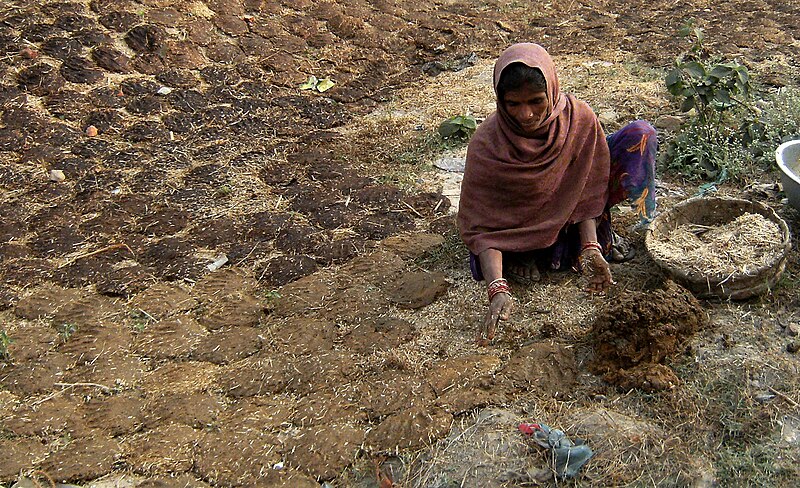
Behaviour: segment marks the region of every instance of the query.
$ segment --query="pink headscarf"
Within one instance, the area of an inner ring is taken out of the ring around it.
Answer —
[[[597,217],[603,212],[607,202],[610,156],[604,133],[593,111],[586,103],[560,91],[554,64],[546,50],[535,43],[514,44],[504,51],[496,62],[494,70],[494,87],[496,93],[501,74],[510,64],[518,62],[541,70],[547,83],[548,113],[533,136],[526,136],[506,110],[502,100],[497,100],[497,110],[480,125],[469,143],[458,213],[458,224],[461,235],[468,248],[476,255],[489,248],[517,252],[546,248],[554,243],[561,229],[570,224]]]

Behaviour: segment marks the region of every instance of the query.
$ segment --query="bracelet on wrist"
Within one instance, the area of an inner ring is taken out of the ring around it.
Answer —
[[[489,293],[489,300],[490,304],[491,302],[496,295],[502,293],[507,295],[511,297],[510,289],[503,289],[492,292]]]
[[[590,249],[592,249],[596,250],[602,254],[603,254],[603,250],[601,245],[596,241],[588,241],[582,245],[581,252],[581,254]]]
[[[498,278],[489,283],[487,288],[489,301],[491,302],[494,297],[499,293],[507,293],[510,297],[510,287],[506,279],[502,278]]]

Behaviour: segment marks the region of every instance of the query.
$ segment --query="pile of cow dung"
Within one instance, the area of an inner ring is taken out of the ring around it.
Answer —
[[[664,288],[650,291],[626,292],[599,314],[592,327],[595,356],[589,367],[591,371],[602,376],[604,380],[624,390],[639,388],[645,391],[653,391],[669,389],[677,385],[680,381],[666,363],[677,354],[688,339],[708,322],[708,317],[695,297],[687,290],[672,282],[667,282]]]

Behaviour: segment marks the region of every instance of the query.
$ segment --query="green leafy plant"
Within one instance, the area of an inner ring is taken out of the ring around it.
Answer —
[[[74,324],[68,323],[64,323],[57,327],[58,332],[60,339],[61,337],[62,342],[67,342],[70,336],[77,331],[77,326]]]
[[[10,354],[8,349],[13,340],[12,338],[8,336],[6,330],[0,330],[0,360],[6,361],[10,361]]]
[[[752,78],[746,67],[734,61],[727,61],[711,55],[705,47],[703,30],[690,20],[678,33],[690,39],[690,46],[676,61],[674,66],[665,77],[665,85],[680,103],[680,109],[688,114],[688,120],[679,134],[670,141],[666,155],[667,169],[680,173],[689,178],[710,181],[699,188],[700,193],[714,191],[718,185],[729,179],[741,181],[766,170],[775,169],[774,150],[780,143],[800,137],[800,90],[793,87],[770,89],[758,86],[756,78]]]
[[[269,290],[271,291],[267,291],[264,295],[264,298],[269,301],[273,301],[277,300],[281,298],[281,296],[278,290]]]
[[[215,192],[215,196],[220,197],[225,197],[229,196],[233,194],[233,189],[228,185],[222,185],[217,188]]]
[[[462,141],[467,141],[477,128],[477,121],[472,115],[466,114],[468,115],[458,115],[445,120],[439,125],[438,130],[439,135],[444,139],[448,139]]]
[[[720,123],[725,112],[736,107],[743,107],[752,110],[748,103],[752,90],[749,74],[746,67],[735,61],[724,62],[709,55],[703,43],[704,39],[703,29],[694,26],[694,20],[690,20],[679,32],[679,36],[690,37],[691,46],[689,50],[676,60],[675,66],[667,75],[665,80],[667,87],[671,94],[682,99],[681,110],[685,112],[695,108],[700,123],[707,129],[711,130]]]
[[[683,169],[689,177],[699,177],[718,181],[729,176],[737,176],[742,170],[740,162],[750,160],[745,148],[748,142],[760,138],[764,130],[753,102],[754,91],[747,68],[735,61],[726,61],[710,55],[705,47],[703,30],[690,21],[679,31],[679,35],[690,38],[690,48],[677,59],[673,68],[665,77],[665,84],[670,93],[680,101],[680,110],[693,115],[688,125],[675,141],[671,157],[671,169]]]
[[[746,67],[737,62],[711,63],[705,64],[698,60],[689,60],[678,63],[676,68],[669,72],[666,78],[667,87],[671,94],[684,98],[680,109],[685,112],[695,109],[701,124],[708,130],[712,130],[716,124],[721,123],[725,112],[733,108],[741,106],[748,108],[746,102],[738,98],[748,99],[752,90],[750,83],[750,77]]]
[[[130,314],[132,328],[138,333],[143,332],[147,326],[151,323],[156,321],[156,319],[142,309],[132,310]]]

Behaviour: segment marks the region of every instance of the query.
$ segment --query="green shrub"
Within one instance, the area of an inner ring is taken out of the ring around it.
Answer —
[[[750,106],[752,91],[749,74],[745,66],[710,56],[703,45],[703,30],[695,26],[691,19],[678,34],[690,38],[691,48],[676,60],[674,68],[665,76],[666,89],[680,102],[680,110],[692,114],[688,124],[675,140],[671,149],[668,168],[679,171],[690,178],[710,179],[719,181],[730,176],[737,177],[741,170],[742,144],[738,135],[742,113],[749,113],[753,110]]]
[[[73,333],[74,334],[77,330],[77,326],[74,324],[68,323],[64,323],[57,326],[57,331],[62,342],[66,343]]]
[[[777,146],[784,142],[794,139],[800,139],[800,88],[794,87],[784,87],[767,94],[756,104],[760,114],[759,118],[763,129],[750,140],[745,139],[754,158],[761,162],[760,167],[767,168],[774,163],[774,152]]]
[[[742,181],[754,174],[774,167],[774,150],[781,142],[800,135],[800,94],[797,89],[789,88],[774,91],[758,90],[746,67],[734,61],[728,61],[709,55],[703,45],[703,31],[691,21],[678,34],[691,37],[691,48],[676,60],[675,65],[665,78],[667,88],[680,104],[681,111],[688,113],[690,117],[682,130],[669,144],[666,157],[668,171],[680,174],[690,179],[712,181],[719,184],[729,178]]]

